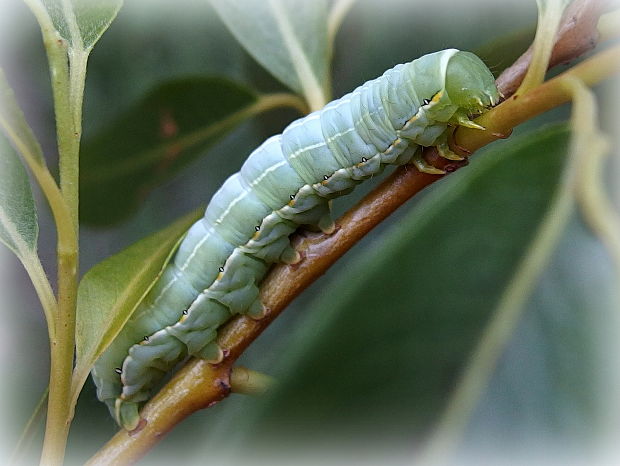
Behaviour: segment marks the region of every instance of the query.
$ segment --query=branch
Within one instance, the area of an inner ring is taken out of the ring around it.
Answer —
[[[220,330],[217,341],[226,354],[222,364],[212,365],[197,359],[192,360],[177,373],[171,380],[142,410],[141,416],[145,421],[133,432],[119,431],[87,464],[129,464],[140,458],[179,422],[196,410],[214,405],[230,393],[230,376],[233,364],[245,350],[286,307],[291,301],[320,276],[338,259],[371,230],[419,191],[444,177],[422,173],[408,165],[397,170],[339,220],[335,232],[329,235],[301,231],[293,237],[293,245],[305,258],[297,265],[276,265],[261,284],[261,298],[268,311],[263,319],[253,320],[245,316],[237,316]],[[469,153],[509,132],[514,126],[571,99],[561,81],[567,76],[578,76],[590,86],[620,71],[620,46],[616,46],[589,59],[565,73],[516,99],[510,99],[477,119],[487,124],[489,131],[458,131],[458,147]],[[573,50],[575,59],[583,50],[570,45],[583,39],[572,34],[561,34],[551,59],[556,63],[560,55],[563,62],[569,58],[564,50]],[[428,161],[450,173],[466,163],[449,161],[439,157],[432,147],[424,152]],[[517,88],[522,75],[516,71],[524,66],[522,61],[518,61],[505,73],[512,73],[513,79],[504,78],[504,89]],[[568,16],[566,20],[576,28],[581,21],[580,17]],[[584,20],[591,28],[587,31],[595,30],[596,23],[587,14]],[[561,31],[569,30],[568,25],[562,24]],[[510,91],[503,90],[505,96],[510,95]],[[577,0],[577,4],[591,3]]]

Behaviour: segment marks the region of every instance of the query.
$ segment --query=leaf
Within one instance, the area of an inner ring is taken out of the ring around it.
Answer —
[[[123,0],[107,0],[103,1],[83,0],[42,0],[56,30],[69,42],[70,47],[81,50],[87,50],[92,48],[112,22],[123,4]]]
[[[138,206],[149,190],[172,176],[205,151],[232,128],[259,110],[257,96],[249,90],[225,79],[204,77],[181,79],[167,82],[150,91],[143,99],[132,106],[107,128],[83,142],[81,160],[81,220],[88,223],[102,225],[117,222],[129,216]]]
[[[0,128],[7,138],[0,133],[0,173],[2,177],[2,186],[0,190],[0,241],[7,245],[19,258],[27,272],[34,286],[43,308],[51,335],[55,332],[52,323],[57,304],[54,294],[37,253],[38,225],[37,213],[33,198],[29,179],[20,159],[11,146],[9,141],[19,150],[24,160],[29,166],[34,177],[40,182],[41,178],[51,179],[43,158],[41,148],[18,105],[1,69],[0,70]]]
[[[17,155],[6,139],[0,134],[0,172],[2,176],[2,183],[0,183],[0,241],[13,251],[22,262],[30,260],[32,255],[36,256],[38,232],[37,214],[29,181],[26,171]]]
[[[222,448],[222,452],[242,448],[241,455],[262,446],[280,444],[321,452],[323,445],[351,445],[350,440],[371,450],[377,447],[410,449],[438,416],[461,369],[525,251],[546,211],[563,168],[568,133],[563,127],[549,128],[497,145],[474,159],[471,167],[451,177],[379,240],[375,240],[324,292],[288,338],[289,347],[272,361],[271,371],[280,380],[275,390],[260,400],[248,400],[239,411],[243,413],[231,420],[205,448]],[[228,435],[239,441],[231,446]]]
[[[0,126],[6,135],[14,141],[19,146],[22,153],[30,157],[32,161],[44,166],[45,164],[41,148],[30,127],[27,123],[21,110],[15,98],[14,94],[7,81],[4,72],[0,68]]]
[[[327,3],[323,0],[306,1],[301,0],[211,0],[212,4],[226,25],[252,56],[280,81],[295,91],[304,95],[313,110],[325,106],[328,90],[329,56],[327,34]]]
[[[78,292],[76,332],[77,360],[73,384],[75,397],[83,384],[93,364],[120,331],[144,296],[155,283],[159,275],[169,260],[179,240],[191,225],[202,215],[203,211],[194,211],[181,218],[166,228],[139,241],[126,249],[96,265],[86,273],[80,283]]]

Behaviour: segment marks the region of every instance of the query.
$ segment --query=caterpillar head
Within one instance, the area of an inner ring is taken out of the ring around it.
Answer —
[[[495,84],[494,77],[482,60],[472,53],[460,51],[452,56],[447,65],[445,79],[445,90],[450,102],[458,108],[457,113],[470,115],[482,113],[499,102],[500,96]]]

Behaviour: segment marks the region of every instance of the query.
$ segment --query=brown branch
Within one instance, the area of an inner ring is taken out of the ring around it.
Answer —
[[[120,431],[90,460],[89,464],[127,464],[137,460],[158,442],[166,432],[194,411],[213,405],[230,393],[230,371],[236,360],[245,350],[284,309],[290,302],[321,275],[360,239],[410,198],[428,185],[442,178],[442,176],[424,174],[408,165],[397,170],[338,221],[336,231],[330,235],[299,232],[293,239],[294,245],[304,258],[301,263],[293,266],[279,265],[273,268],[261,285],[261,297],[269,311],[260,321],[243,316],[236,317],[219,332],[218,342],[226,354],[224,361],[216,367],[198,359],[190,361],[142,410],[141,415],[145,421],[133,432]],[[507,135],[514,126],[542,112],[568,101],[569,97],[563,90],[560,79],[569,74],[580,77],[590,85],[620,71],[620,45],[599,54],[517,99],[509,99],[477,120],[487,125],[488,131],[458,130],[458,146],[470,152],[497,139],[500,133]],[[424,152],[430,162],[449,171],[454,171],[465,163],[455,163],[438,157],[435,150],[431,148]],[[572,47],[570,43],[581,42],[581,38],[568,34],[561,36],[556,48],[582,54],[581,47]],[[568,16],[575,29],[581,21],[579,17]],[[554,56],[562,56],[564,62],[569,58],[565,52],[554,52]],[[583,20],[594,30],[590,15]],[[515,71],[512,75],[515,83],[521,75]],[[514,68],[521,68],[524,64],[517,62]],[[505,86],[512,82],[506,79]],[[563,24],[562,30],[569,28]]]

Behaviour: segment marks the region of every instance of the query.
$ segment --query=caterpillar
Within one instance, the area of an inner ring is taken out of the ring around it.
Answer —
[[[251,153],[239,172],[229,177],[211,199],[203,217],[190,228],[160,278],[137,308],[123,329],[95,364],[92,373],[99,399],[105,403],[120,426],[132,431],[140,423],[139,408],[165,375],[189,355],[215,363],[222,361],[223,353],[215,341],[218,328],[237,313],[259,318],[266,312],[259,298],[259,285],[270,265],[277,262],[296,263],[301,257],[291,246],[289,237],[301,224],[314,226],[329,234],[335,228],[330,213],[330,200],[353,190],[356,185],[382,171],[385,166],[412,163],[420,170],[431,173],[443,173],[425,162],[421,156],[421,147],[436,146],[443,158],[460,159],[448,146],[448,135],[455,125],[484,129],[470,120],[470,115],[481,114],[500,100],[490,71],[476,55],[454,49],[447,49],[398,65],[323,108],[291,123],[280,135],[272,136]]]

